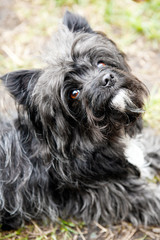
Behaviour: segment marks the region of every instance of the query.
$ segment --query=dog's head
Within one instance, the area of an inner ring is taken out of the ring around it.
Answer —
[[[135,125],[135,122],[140,118],[143,111],[144,97],[147,93],[144,86],[131,72],[129,67],[126,62],[124,54],[116,47],[115,43],[102,33],[93,31],[85,19],[79,16],[67,12],[64,17],[63,24],[54,36],[50,44],[48,51],[45,55],[45,59],[49,66],[42,70],[27,70],[10,73],[2,77],[10,92],[19,104],[24,106],[28,114],[36,129],[50,139],[52,135],[67,142],[78,142],[80,138],[87,139],[92,142],[97,142],[112,138],[119,135],[120,130],[126,130]]]

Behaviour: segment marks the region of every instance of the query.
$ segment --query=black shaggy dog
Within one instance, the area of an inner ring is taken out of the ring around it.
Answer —
[[[115,44],[102,33],[93,31],[85,19],[79,16],[66,12],[62,25],[51,41],[50,47],[45,55],[47,65],[46,69],[30,70],[22,70],[3,75],[1,79],[18,106],[16,117],[5,119],[1,109],[0,128],[0,221],[3,229],[16,228],[21,225],[24,220],[35,219],[40,219],[47,215],[53,222],[58,217],[79,219],[89,223],[93,221],[98,221],[107,224],[113,224],[123,220],[131,222],[135,225],[142,224],[160,224],[160,187],[149,180],[153,178],[160,165],[160,145],[158,137],[152,138],[149,134],[145,141],[142,132],[141,116],[143,112],[144,98],[147,94],[146,88],[131,72],[126,62],[124,54],[118,50]]]

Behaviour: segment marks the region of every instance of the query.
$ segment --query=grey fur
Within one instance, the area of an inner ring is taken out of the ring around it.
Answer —
[[[140,141],[143,147],[147,146],[147,151],[144,151],[144,161],[147,165],[146,169],[152,178],[159,171],[160,165],[159,137],[153,137],[154,141],[150,141],[150,134],[148,130],[149,137],[143,137],[141,124],[144,102],[147,91],[145,87],[131,72],[126,62],[124,54],[120,52],[114,43],[103,34],[95,32],[91,29],[86,20],[78,16],[67,13],[64,19],[64,23],[53,37],[48,50],[44,55],[47,67],[41,70],[26,70],[9,73],[2,77],[4,84],[16,102],[15,114],[11,115],[5,112],[5,116],[0,116],[0,220],[3,229],[18,227],[25,220],[40,219],[46,216],[55,222],[58,216],[65,218],[75,218],[87,222],[98,221],[108,224],[114,224],[124,220],[129,221],[136,225],[160,224],[160,190],[158,184],[153,184],[142,174],[143,170],[136,164],[138,156],[133,164],[125,154],[129,143],[141,133]],[[76,99],[71,98],[71,94],[78,89],[78,94]],[[3,114],[4,108],[0,108]]]

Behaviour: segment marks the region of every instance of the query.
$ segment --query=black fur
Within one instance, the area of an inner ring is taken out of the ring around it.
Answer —
[[[146,88],[130,71],[125,59],[125,55],[117,49],[116,45],[103,34],[94,32],[84,18],[67,12],[63,20],[64,26],[55,34],[51,43],[51,48],[46,55],[48,66],[42,70],[22,70],[4,75],[1,79],[15,101],[18,107],[16,111],[18,117],[11,119],[0,118],[0,220],[3,229],[16,228],[21,225],[24,220],[40,219],[47,215],[54,222],[58,216],[65,218],[72,217],[87,222],[98,221],[108,224],[113,224],[125,220],[129,221],[136,225],[141,224],[160,224],[160,191],[158,186],[147,181],[148,176],[144,172],[151,173],[153,178],[159,168],[160,153],[157,149],[144,151],[144,159],[153,164],[140,167],[129,159],[134,157],[135,163],[142,153],[136,156],[128,155],[128,146],[142,130],[142,117],[144,102],[144,97],[148,95]],[[159,138],[154,143],[149,146],[159,146]]]

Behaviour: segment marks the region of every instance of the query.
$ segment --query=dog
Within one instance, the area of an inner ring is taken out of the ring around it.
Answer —
[[[103,33],[94,31],[83,17],[71,13],[67,11],[64,16],[63,23],[53,36],[43,58],[48,65],[43,69],[14,71],[1,77],[3,84],[16,103],[15,113],[13,117],[6,117],[2,110],[0,120],[0,222],[3,229],[15,229],[31,219],[40,220],[46,217],[55,222],[57,217],[74,219],[84,221],[87,225],[95,221],[109,225],[127,221],[137,226],[141,224],[145,225],[160,225],[160,189],[158,183],[152,182],[160,168],[160,138],[149,131],[143,131],[142,117],[144,110],[144,101],[148,95],[148,91],[144,84],[133,75],[126,61],[125,55],[117,48],[116,44]]]

